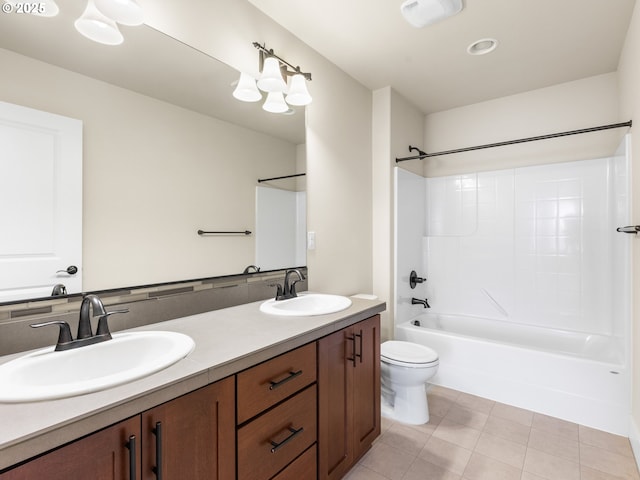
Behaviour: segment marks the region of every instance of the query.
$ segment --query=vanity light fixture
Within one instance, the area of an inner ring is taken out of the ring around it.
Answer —
[[[77,19],[74,23],[75,28],[84,36],[96,42],[108,45],[118,45],[122,43],[124,39],[115,21],[106,16],[98,10],[93,0],[88,0],[85,10],[81,17]]]
[[[233,94],[236,99],[248,102],[258,101],[262,99],[261,91],[267,93],[267,97],[262,109],[274,113],[290,114],[295,111],[288,106],[306,106],[312,102],[312,98],[308,91],[306,82],[311,80],[311,74],[301,71],[300,66],[295,66],[274,54],[273,50],[254,42],[253,46],[259,50],[259,66],[260,74],[257,81],[247,73],[242,73]],[[288,86],[286,79],[292,77]]]
[[[118,23],[129,26],[135,26],[143,24],[143,13],[141,7],[137,4],[135,0],[88,0],[86,8],[82,16],[75,21],[74,25],[79,32],[86,37],[94,41],[107,45],[118,45],[122,43],[124,38],[118,27]]]
[[[463,6],[462,0],[405,0],[400,7],[401,12],[406,21],[414,27],[419,28],[438,22],[456,14],[462,10]]]

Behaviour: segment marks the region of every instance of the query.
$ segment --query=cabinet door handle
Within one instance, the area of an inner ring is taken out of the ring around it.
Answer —
[[[269,390],[273,390],[279,387],[293,379],[303,373],[302,370],[299,370],[295,372],[291,371],[289,372],[289,376],[279,381],[269,381],[270,385]]]
[[[152,471],[155,473],[157,480],[162,480],[163,477],[162,472],[162,424],[159,420],[152,431],[156,438],[156,466],[152,467]]]
[[[353,356],[351,357],[347,357],[347,360],[353,362],[353,366],[355,369],[356,365],[356,356],[357,358],[356,351],[356,335],[354,335],[346,337],[346,339],[351,341],[352,343],[352,348]]]
[[[135,435],[131,435],[128,440],[125,446],[129,451],[129,480],[136,480],[136,439]]]
[[[298,435],[304,431],[303,427],[296,429],[292,427],[288,427],[289,432],[291,432],[289,436],[279,443],[272,440],[269,441],[272,446],[271,453],[276,453],[276,451],[286,444],[292,440]]]
[[[354,334],[354,337],[359,337],[359,352],[361,353],[357,353],[356,352],[355,357],[359,357],[360,363],[363,363],[363,332],[361,329],[359,334]],[[354,353],[355,351],[355,338],[354,339]]]

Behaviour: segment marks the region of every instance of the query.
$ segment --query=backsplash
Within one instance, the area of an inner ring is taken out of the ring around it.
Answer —
[[[97,292],[107,310],[130,309],[128,314],[110,316],[109,325],[112,332],[141,326],[228,307],[267,299],[275,296],[275,283],[283,283],[285,270],[280,270],[254,274],[215,277],[207,279]],[[53,320],[60,320],[68,322],[74,335],[77,329],[80,306],[82,295],[67,297],[0,305],[0,356],[56,344],[57,329],[53,328],[34,329],[29,327],[31,323]],[[297,291],[305,291],[308,287],[308,279],[297,284]],[[299,269],[307,276],[306,268]]]

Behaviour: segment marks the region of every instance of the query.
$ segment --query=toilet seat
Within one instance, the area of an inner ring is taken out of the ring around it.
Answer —
[[[438,354],[432,349],[423,345],[410,342],[390,340],[382,343],[380,351],[381,360],[386,363],[400,366],[413,367],[426,367],[438,365]]]

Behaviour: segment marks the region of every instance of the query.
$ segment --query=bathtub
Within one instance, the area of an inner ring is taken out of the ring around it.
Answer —
[[[396,339],[423,344],[437,351],[440,361],[438,373],[432,378],[432,383],[621,435],[628,436],[630,421],[630,373],[625,361],[625,344],[618,338],[523,325],[502,321],[462,315],[424,314],[396,326]]]

